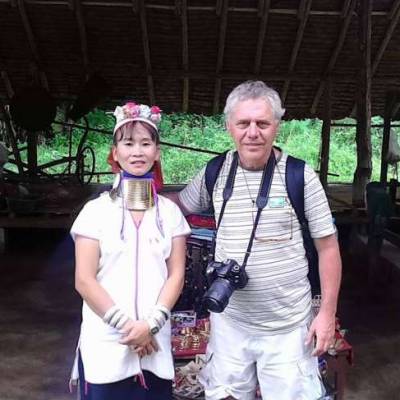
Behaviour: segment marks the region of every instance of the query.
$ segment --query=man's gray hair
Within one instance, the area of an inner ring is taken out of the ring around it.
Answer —
[[[249,80],[242,83],[235,87],[228,96],[224,110],[225,118],[227,120],[231,112],[238,102],[253,99],[257,99],[261,98],[266,100],[271,107],[276,120],[280,121],[286,110],[282,106],[281,100],[279,94],[272,88],[268,86],[262,81],[253,81]]]

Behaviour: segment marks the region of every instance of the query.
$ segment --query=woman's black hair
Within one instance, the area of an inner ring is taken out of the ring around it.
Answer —
[[[131,139],[134,133],[135,128],[138,124],[143,127],[148,131],[152,139],[158,146],[160,142],[159,135],[157,130],[149,124],[145,122],[141,121],[130,121],[118,128],[113,137],[113,144],[117,146],[117,143],[123,139]]]

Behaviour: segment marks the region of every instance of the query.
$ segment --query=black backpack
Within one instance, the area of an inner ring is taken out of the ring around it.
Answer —
[[[305,161],[289,156],[288,155],[286,167],[286,186],[289,198],[300,224],[302,232],[304,246],[309,268],[308,278],[311,286],[312,296],[321,294],[319,273],[318,260],[318,254],[316,249],[308,227],[308,222],[305,216],[304,207],[304,171]],[[208,193],[211,199],[214,187],[221,168],[225,160],[227,152],[215,157],[208,162],[206,166],[205,177],[205,182]]]

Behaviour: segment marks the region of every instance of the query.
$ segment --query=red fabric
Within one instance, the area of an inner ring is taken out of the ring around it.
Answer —
[[[161,164],[159,161],[155,161],[153,168],[154,177],[154,181],[157,192],[158,192],[163,188],[164,184],[162,171]]]
[[[163,180],[163,176],[160,162],[156,161],[155,162],[153,167],[154,179],[155,187],[158,193],[161,189],[162,189],[164,184]],[[111,166],[111,170],[114,174],[118,174],[121,170],[120,164],[116,161],[114,159],[112,154],[112,150],[110,150],[110,152],[107,158],[107,163]]]
[[[215,229],[216,226],[214,217],[210,216],[204,216],[193,214],[191,214],[186,216],[186,218],[188,222],[192,227],[196,227],[205,228]]]
[[[340,323],[338,318],[336,318],[335,339],[337,343],[337,346],[336,351],[339,353],[346,353],[346,357],[349,364],[353,365],[354,356],[352,347],[347,341],[344,337],[341,331]]]
[[[172,339],[173,357],[177,359],[193,358],[198,354],[204,354],[206,353],[207,343],[204,339],[200,341],[199,346],[200,347],[194,348],[182,349],[179,347],[182,341],[182,339],[176,337],[172,337]]]
[[[114,160],[112,152],[112,150],[111,149],[107,158],[107,163],[111,166],[111,170],[114,174],[118,174],[119,173],[121,169],[119,164],[118,162]]]
[[[172,335],[172,350],[174,358],[178,359],[193,358],[198,354],[205,354],[207,346],[209,335],[209,318],[203,318],[197,320],[195,329],[193,327],[192,334],[197,334],[200,340],[197,347],[182,348],[181,346],[185,336],[180,334]]]

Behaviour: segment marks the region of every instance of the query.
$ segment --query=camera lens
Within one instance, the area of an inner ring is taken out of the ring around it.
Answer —
[[[236,273],[240,271],[240,266],[238,265],[234,265],[232,268],[232,272],[235,272]]]
[[[203,303],[206,308],[210,311],[220,313],[225,309],[233,292],[234,288],[228,280],[224,279],[216,279],[205,294],[203,298]]]

